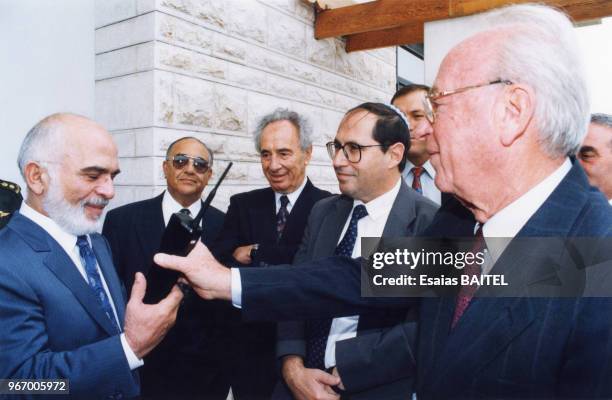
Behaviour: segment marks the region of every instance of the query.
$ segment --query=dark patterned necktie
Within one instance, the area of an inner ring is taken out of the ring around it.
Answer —
[[[474,295],[478,288],[477,283],[472,285],[462,285],[456,299],[456,303],[451,326],[453,330],[465,312],[474,296]],[[480,224],[475,234],[474,244],[471,250],[472,253],[483,252],[486,247],[486,244],[483,235],[482,228],[483,224]],[[470,279],[475,276],[480,276],[481,272],[481,266],[477,261],[472,263],[467,263],[463,270],[462,275],[466,275],[470,277]]]
[[[413,172],[413,177],[412,188],[421,194],[423,193],[421,182],[420,178],[424,170],[425,169],[421,166],[417,167],[413,167],[411,170],[412,174]]]
[[[307,348],[305,364],[306,368],[311,368],[326,369],[324,364],[326,345],[333,319],[320,319],[306,321]],[[347,229],[342,239],[336,248],[334,254],[339,256],[352,257],[353,250],[358,236],[358,221],[369,214],[364,205],[357,205],[354,209]]]
[[[277,214],[277,241],[279,241],[283,233],[289,214],[287,207],[289,200],[286,195],[281,195],[280,200],[281,206]]]
[[[118,326],[108,297],[104,289],[100,275],[97,268],[97,262],[94,254],[85,234],[77,237],[77,244],[80,253],[81,261],[85,268],[88,283],[95,295],[107,316],[118,333],[121,332]]]
[[[191,216],[191,213],[189,209],[187,208],[182,208],[179,212],[182,214],[189,216]]]

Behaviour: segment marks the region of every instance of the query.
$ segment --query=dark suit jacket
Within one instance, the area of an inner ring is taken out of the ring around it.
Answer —
[[[223,229],[218,239],[210,249],[216,257],[228,264],[238,264],[231,254],[237,247],[258,243],[259,247],[256,258],[247,268],[259,270],[264,266],[276,264],[291,263],[301,241],[311,209],[316,202],[330,195],[330,193],[317,188],[308,180],[303,190],[291,210],[281,237],[277,243],[275,196],[271,188],[259,189],[244,193],[237,194],[231,197]],[[241,323],[240,313],[236,310],[233,320],[234,326],[231,337],[235,353],[231,358],[232,390],[240,397],[245,395],[249,398],[269,397],[277,378],[276,360],[275,355],[276,323]]]
[[[341,194],[322,200],[315,205],[310,215],[300,250],[296,255],[294,262],[296,264],[319,259],[333,255],[344,226],[353,206],[353,199]],[[387,237],[411,236],[425,229],[431,221],[438,207],[435,203],[420,195],[406,185],[402,180],[400,189],[394,201],[383,231],[382,236]],[[279,335],[277,345],[277,355],[280,357],[291,354],[305,357],[306,349],[305,322],[285,322],[279,324]],[[403,320],[406,315],[406,311],[401,309],[393,310],[378,310],[360,315],[358,326],[358,336],[373,330],[394,325]],[[412,383],[406,380],[402,382],[404,391]],[[379,397],[384,395],[378,392]]]
[[[46,231],[17,211],[9,223],[0,233],[0,379],[46,379],[61,378],[70,380],[70,395],[79,398],[104,398],[133,397],[140,393],[137,373],[131,371],[121,344],[120,336],[103,310],[94,293],[64,250]],[[94,233],[91,237],[93,250],[115,306],[121,325],[124,320],[126,298],[113,266],[109,247],[104,238]]]
[[[196,393],[208,394],[220,391],[228,392],[229,383],[220,383],[219,357],[222,357],[223,349],[229,346],[224,340],[227,328],[224,321],[226,315],[231,312],[229,305],[218,302],[206,302],[194,296],[189,296],[184,301],[179,311],[176,324],[160,345],[145,358],[145,364],[142,369],[142,389],[144,396],[185,395]],[[134,276],[137,271],[147,274],[152,263],[153,256],[158,250],[165,227],[162,207],[163,193],[156,197],[119,207],[108,212],[104,225],[103,232],[110,244],[118,273],[129,291],[134,281]],[[209,207],[204,216],[202,240],[206,244],[210,244],[218,235],[223,223],[224,213],[213,207]]]
[[[422,299],[420,310],[419,340],[416,353],[405,338],[405,324],[397,326],[386,332],[359,337],[338,343],[337,354],[345,350],[351,357],[337,359],[340,372],[351,390],[358,390],[384,384],[416,372],[419,384],[417,394],[419,398],[482,397],[512,397],[535,398],[566,397],[612,397],[611,363],[612,357],[612,319],[606,317],[612,312],[611,298],[478,298],[474,300],[455,329],[450,333],[450,324],[454,302],[453,298]],[[327,260],[299,270],[272,271],[284,285],[271,282],[275,293],[284,299],[283,305],[276,305],[261,298],[265,290],[259,286],[265,277],[242,270],[243,312],[246,318],[285,319],[349,313],[368,307],[402,306],[400,299],[359,298],[359,267],[353,262],[353,268],[340,268],[340,260]],[[522,229],[517,236],[589,237],[599,240],[612,237],[612,210],[601,193],[589,187],[585,174],[576,163],[568,174]],[[456,203],[450,203],[440,210],[427,233],[435,237],[449,232],[460,235],[473,234],[474,222]],[[491,273],[507,273],[526,271],[524,284],[528,285],[552,271],[524,257],[509,259],[502,256]],[[371,372],[357,381],[350,379],[352,371],[361,371],[365,369]],[[577,261],[588,259],[590,255],[578,253],[573,255]],[[333,270],[328,275],[311,280],[326,268]],[[337,291],[340,284],[349,289]],[[326,286],[314,286],[326,281]]]
[[[211,248],[216,257],[224,261],[234,261],[232,254],[237,247],[258,243],[259,247],[254,265],[261,263],[271,265],[291,263],[299,247],[310,212],[314,204],[319,200],[329,196],[329,192],[317,188],[308,180],[297,201],[293,206],[280,240],[277,244],[276,231],[276,219],[275,196],[273,190],[268,187],[234,195],[230,199],[230,203],[222,232],[217,240]]]

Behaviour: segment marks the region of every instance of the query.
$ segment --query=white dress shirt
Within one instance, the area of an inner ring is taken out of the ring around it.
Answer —
[[[357,237],[352,254],[352,258],[357,258],[361,256],[361,237],[381,237],[393,204],[399,192],[402,180],[400,178],[393,188],[387,192],[365,204],[359,200],[353,200],[353,210],[358,205],[363,204],[368,212],[368,215],[359,220],[357,226]],[[359,319],[358,315],[355,316],[343,317],[333,319],[326,346],[324,362],[327,369],[336,365],[335,354],[336,342],[342,340],[351,338],[356,336]],[[352,210],[346,221],[338,242],[340,242],[348,228],[352,214]]]
[[[306,184],[307,180],[306,175],[302,183],[294,192],[290,193],[281,193],[275,192],[275,204],[276,214],[280,210],[281,204],[280,200],[281,196],[286,195],[289,201],[287,205],[287,212],[290,213],[294,205],[297,201],[303,190]]]
[[[87,281],[87,274],[81,260],[79,249],[77,245],[77,236],[76,236],[65,231],[50,218],[38,212],[23,202],[19,210],[20,214],[28,218],[45,230],[60,246],[70,258],[74,265],[85,281]],[[120,336],[121,343],[129,365],[132,370],[137,368],[143,365],[143,361],[136,356],[128,344],[123,332]],[[111,305],[117,326],[121,327],[122,325],[118,319],[114,300],[110,294],[104,275],[100,269],[99,265],[97,265],[98,272],[100,276],[104,290]],[[91,247],[91,240],[88,234],[87,239]]]
[[[489,273],[494,263],[501,255],[509,243],[510,239],[515,237],[522,228],[543,204],[556,188],[571,169],[572,165],[568,157],[554,172],[517,199],[499,211],[483,224],[483,236],[486,242],[488,253],[490,258],[483,266],[483,273]],[[475,231],[479,225],[476,223]]]
[[[422,165],[424,169],[420,177],[422,192],[423,190],[423,196],[433,201],[440,206],[441,203],[441,191],[436,187],[434,182],[436,174],[435,170],[428,159],[428,161]],[[412,170],[414,166],[408,159],[402,175],[408,186],[411,188],[414,177]]]
[[[166,226],[167,226],[171,217],[174,213],[178,212],[184,208],[187,208],[190,212],[192,218],[195,218],[200,211],[202,206],[202,203],[200,199],[197,200],[192,204],[188,207],[184,207],[173,198],[171,194],[167,191],[165,191],[163,196],[162,203],[162,207],[164,222]]]

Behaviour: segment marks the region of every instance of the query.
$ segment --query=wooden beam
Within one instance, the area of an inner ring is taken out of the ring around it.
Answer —
[[[470,15],[503,5],[513,3],[523,3],[530,0],[378,0],[378,1],[329,10],[325,10],[319,13],[315,22],[315,38],[320,39],[324,38],[342,36],[393,28],[430,21]],[[612,0],[549,0],[544,3],[561,8],[577,21],[596,19],[612,15]]]
[[[417,23],[394,28],[364,33],[360,33],[348,36],[345,48],[346,52],[351,52],[405,44],[423,43],[424,39],[424,31],[423,22],[417,22]]]

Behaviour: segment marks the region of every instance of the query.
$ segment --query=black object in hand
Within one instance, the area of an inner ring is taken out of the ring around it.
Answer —
[[[181,256],[185,256],[190,252],[201,237],[202,233],[201,222],[206,211],[213,199],[220,184],[224,179],[233,164],[234,163],[230,162],[213,189],[207,197],[200,211],[196,217],[192,218],[188,215],[178,212],[172,215],[162,237],[160,247],[158,252],[163,253]],[[144,299],[144,303],[149,304],[156,304],[167,296],[181,275],[176,271],[161,267],[153,263],[147,275],[147,290]],[[180,288],[185,293],[184,287]]]

